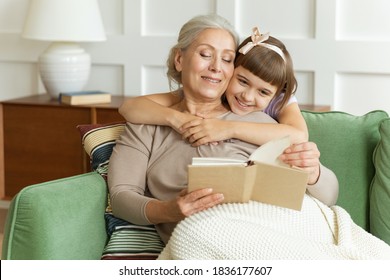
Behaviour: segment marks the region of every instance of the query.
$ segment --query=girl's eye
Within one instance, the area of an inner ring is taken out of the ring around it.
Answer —
[[[271,93],[267,91],[263,90],[259,90],[259,94],[263,96],[269,96]]]
[[[247,85],[248,84],[246,80],[238,78],[239,83],[242,85]]]

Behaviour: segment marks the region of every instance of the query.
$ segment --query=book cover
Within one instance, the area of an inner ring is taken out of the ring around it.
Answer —
[[[259,147],[246,161],[234,160],[223,158],[194,158],[192,165],[188,165],[188,187],[189,191],[207,187],[211,187],[215,193],[223,193],[225,198],[224,203],[235,202],[246,202],[253,200],[296,210],[301,210],[303,199],[307,184],[308,178],[308,173],[298,168],[289,166],[278,160],[279,155],[291,144],[288,136],[277,140],[271,141]]]
[[[59,98],[60,103],[64,104],[73,105],[97,104],[102,103],[110,103],[111,101],[111,94],[107,92],[101,91],[78,91],[74,92],[66,92],[60,93]]]

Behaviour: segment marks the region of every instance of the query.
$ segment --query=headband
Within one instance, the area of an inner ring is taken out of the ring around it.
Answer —
[[[263,42],[269,39],[269,32],[265,34],[260,34],[260,33],[257,27],[254,27],[252,31],[251,39],[252,40],[238,50],[240,51],[239,52],[245,55],[247,53],[254,47],[257,46],[263,46],[267,48],[272,50],[281,56],[284,61],[286,61],[283,51],[278,47],[274,45]]]

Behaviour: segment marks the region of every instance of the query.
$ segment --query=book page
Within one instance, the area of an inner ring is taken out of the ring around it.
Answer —
[[[196,166],[200,165],[204,166],[211,165],[215,166],[216,165],[220,166],[221,165],[236,165],[245,166],[247,165],[247,161],[237,159],[225,158],[204,157],[194,157],[192,160],[192,165]]]
[[[278,159],[278,158],[283,152],[283,151],[291,145],[290,137],[288,136],[282,138],[270,141],[264,144],[254,151],[249,158],[249,160],[256,162],[266,163],[268,164],[288,167],[289,165],[286,164]]]

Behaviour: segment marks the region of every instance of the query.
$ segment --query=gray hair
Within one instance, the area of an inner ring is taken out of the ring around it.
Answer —
[[[235,42],[236,46],[240,45],[239,44],[239,37],[234,28],[229,21],[222,17],[216,14],[211,14],[207,15],[202,15],[196,16],[184,24],[180,30],[177,42],[171,49],[167,61],[167,68],[168,66],[167,74],[169,81],[170,88],[172,88],[172,82],[181,86],[182,82],[181,77],[181,73],[176,70],[175,63],[175,55],[178,50],[184,50],[188,48],[196,39],[201,32],[207,29],[221,29],[225,30],[230,33]]]

